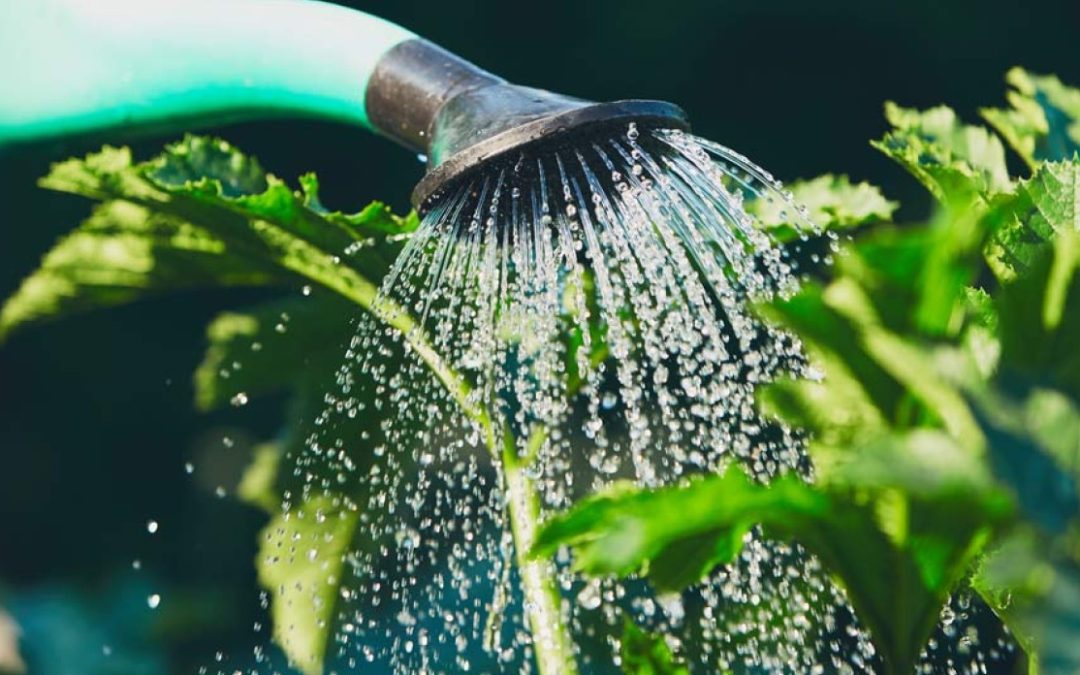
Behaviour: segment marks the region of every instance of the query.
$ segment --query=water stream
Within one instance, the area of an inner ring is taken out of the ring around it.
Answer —
[[[619,479],[653,487],[739,462],[763,480],[781,471],[809,472],[803,442],[795,433],[761,418],[754,404],[755,387],[783,373],[810,375],[798,340],[758,321],[747,304],[792,293],[799,286],[792,245],[777,244],[744,207],[747,200],[778,201],[806,237],[824,238],[771,176],[727,148],[675,131],[640,130],[632,125],[618,132],[497,163],[448,195],[426,217],[382,284],[377,317],[363,316],[305,450],[285,460],[302,486],[286,495],[286,508],[301,517],[313,506],[359,518],[358,535],[343,550],[342,590],[336,598],[328,670],[380,673],[491,672],[618,672],[618,642],[624,614],[650,629],[665,632],[698,672],[873,672],[873,647],[818,564],[800,549],[751,538],[738,560],[682,594],[658,597],[643,581],[590,581],[572,573],[570,557],[518,565],[516,558],[532,539],[536,521]],[[298,582],[292,602],[327,603],[318,590]],[[339,431],[358,418],[375,420],[356,438]],[[306,555],[308,542],[289,541],[283,555]]]

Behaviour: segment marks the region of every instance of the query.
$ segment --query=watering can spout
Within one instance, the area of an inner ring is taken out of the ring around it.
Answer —
[[[385,20],[352,9],[314,0],[36,0],[0,3],[0,145],[69,135],[145,129],[162,131],[248,119],[287,116],[319,117],[365,127],[428,156],[428,172],[413,191],[413,203],[422,211],[452,183],[493,159],[588,128],[617,121],[637,121],[687,129],[685,114],[673,104],[654,101],[596,103],[509,83]]]

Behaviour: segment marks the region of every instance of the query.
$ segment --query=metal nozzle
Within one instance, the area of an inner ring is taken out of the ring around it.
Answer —
[[[369,83],[366,96],[367,111],[372,124],[384,134],[414,150],[427,154],[427,171],[412,193],[412,204],[423,213],[451,185],[485,163],[542,142],[563,141],[617,122],[686,130],[689,126],[685,113],[674,104],[659,101],[635,100],[596,103],[509,83],[422,39],[401,42],[382,57]]]

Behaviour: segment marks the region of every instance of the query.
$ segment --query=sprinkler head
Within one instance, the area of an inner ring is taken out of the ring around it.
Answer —
[[[500,162],[514,163],[528,153],[574,143],[590,136],[634,123],[643,130],[658,128],[689,130],[686,114],[675,104],[650,100],[631,100],[597,103],[527,87],[511,84],[420,38],[400,43],[381,58],[369,84],[365,100],[370,121],[384,134],[427,157],[427,172],[412,192],[412,203],[422,215],[448,191],[479,170]]]

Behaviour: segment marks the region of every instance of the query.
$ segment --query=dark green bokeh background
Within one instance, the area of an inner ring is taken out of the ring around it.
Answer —
[[[241,410],[201,416],[192,410],[190,375],[201,354],[203,328],[213,313],[260,297],[246,292],[208,292],[168,298],[25,330],[0,347],[0,602],[29,615],[28,635],[67,630],[75,652],[111,641],[164,643],[169,671],[186,672],[213,659],[215,648],[249,652],[257,609],[252,560],[261,516],[234,501],[213,496],[216,483],[230,487],[251,440],[272,434],[281,423],[281,402],[260,402]],[[699,134],[730,145],[785,179],[833,171],[886,186],[888,196],[906,202],[901,216],[918,217],[927,209],[922,191],[866,143],[884,131],[881,109],[886,98],[917,107],[947,102],[972,121],[979,106],[1003,103],[1003,73],[1014,64],[1080,83],[1076,45],[1080,20],[1080,5],[1073,0],[1026,2],[984,0],[897,2],[768,0],[663,2],[634,0],[519,2],[472,0],[443,3],[402,0],[353,4],[400,23],[512,80],[598,100],[631,97],[668,99],[685,106]],[[328,206],[353,211],[372,199],[388,200],[402,211],[422,168],[414,157],[358,129],[298,120],[234,125],[211,130],[259,157],[270,171],[291,180],[302,171],[317,170]],[[55,239],[87,213],[87,202],[42,191],[34,183],[51,162],[91,150],[97,145],[70,140],[0,154],[0,296],[8,296]],[[174,135],[135,142],[136,150],[146,157]],[[133,620],[117,618],[113,607],[134,596]],[[57,672],[112,672],[85,660]],[[152,590],[163,594],[162,609],[149,614],[143,599]],[[158,535],[145,531],[150,517],[162,523]],[[237,440],[233,449],[221,447],[223,434]],[[189,459],[197,465],[192,477],[182,468]]]

